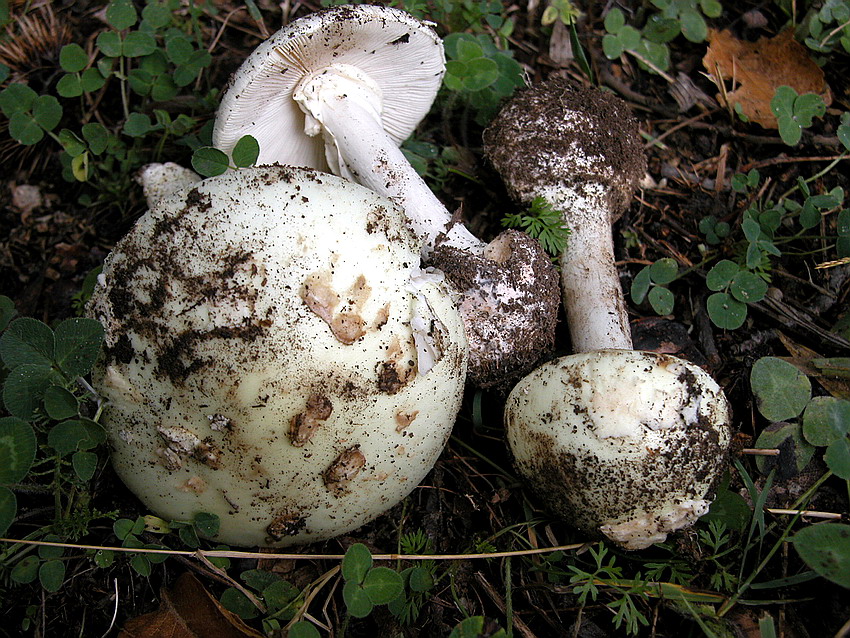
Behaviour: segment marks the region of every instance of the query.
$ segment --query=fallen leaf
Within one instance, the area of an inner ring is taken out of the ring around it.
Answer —
[[[261,634],[248,627],[239,617],[225,609],[219,603],[203,586],[197,578],[187,571],[179,577],[171,589],[162,589],[160,606],[157,611],[128,620],[118,638],[264,638]]]
[[[831,94],[822,70],[811,60],[805,47],[794,39],[792,30],[788,29],[771,38],[763,37],[754,42],[740,40],[728,31],[709,30],[709,47],[703,59],[703,66],[718,86],[722,86],[724,80],[732,80],[733,90],[725,91],[725,96],[718,94],[718,100],[727,102],[731,105],[739,104],[741,113],[751,121],[769,129],[778,129],[777,121],[769,106],[777,87],[785,85],[792,87],[798,94],[813,93],[820,95],[828,106],[831,102]]]
[[[779,337],[791,356],[784,358],[804,373],[813,378],[833,397],[845,399],[850,399],[850,380],[832,377],[824,375],[821,370],[813,362],[824,358],[821,354],[816,351],[795,342],[780,331]]]

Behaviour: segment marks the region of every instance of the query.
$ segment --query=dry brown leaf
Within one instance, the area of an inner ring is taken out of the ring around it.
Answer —
[[[850,381],[844,379],[824,376],[818,368],[812,364],[812,360],[824,358],[821,354],[816,351],[795,342],[780,331],[779,338],[792,357],[784,358],[791,363],[806,375],[814,379],[833,397],[846,399],[850,397]]]
[[[118,638],[264,638],[261,634],[248,627],[239,617],[225,609],[218,602],[191,573],[186,572],[180,576],[170,590],[162,589],[160,606],[157,611],[128,620]]]
[[[777,121],[770,108],[770,102],[779,86],[786,85],[792,87],[798,94],[815,93],[821,96],[828,106],[831,101],[831,94],[822,70],[811,60],[805,47],[794,39],[792,30],[788,29],[771,38],[763,37],[754,42],[740,40],[727,31],[710,30],[708,38],[709,44],[707,52],[703,59],[703,65],[718,86],[723,86],[723,80],[732,80],[733,89],[717,96],[718,100],[727,102],[731,105],[740,104],[741,113],[754,122],[768,129],[777,129]]]

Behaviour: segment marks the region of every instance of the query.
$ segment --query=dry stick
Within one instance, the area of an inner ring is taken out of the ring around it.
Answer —
[[[267,610],[265,604],[261,601],[251,592],[231,577],[222,569],[212,563],[204,554],[201,550],[196,550],[193,554],[197,559],[216,575],[223,579],[233,587],[242,593],[260,612],[265,614]]]
[[[768,456],[780,456],[780,449],[761,449],[745,448],[741,450],[741,455]]]
[[[845,257],[837,260],[829,261],[818,264],[813,267],[816,269],[823,269],[835,267],[845,265],[850,263],[850,258]]]
[[[342,560],[345,554],[293,554],[224,550],[198,550],[194,551],[102,546],[4,538],[0,538],[0,542],[40,546],[48,546],[97,551],[103,550],[128,553],[137,553],[162,554],[176,556],[193,556],[211,558],[258,558],[288,560]],[[419,554],[415,555],[397,554],[372,554],[373,560],[380,561],[454,560],[487,559],[534,555],[562,551],[577,550],[595,541],[588,541],[583,543],[524,550],[485,553],[463,554]]]
[[[682,121],[662,133],[656,137],[649,140],[644,143],[644,148],[649,148],[658,143],[671,134],[700,120],[717,112],[720,109],[715,109],[710,111],[706,111],[684,121]]]
[[[297,622],[307,616],[307,611],[312,602],[321,590],[342,568],[338,565],[326,572],[307,586],[310,590],[299,610],[285,627],[288,630]]]
[[[781,515],[798,515],[802,517],[806,517],[836,520],[842,520],[843,514],[809,510],[786,509],[772,508],[765,508],[766,511],[772,514]]]
[[[757,169],[780,164],[788,163],[809,162],[832,161],[842,159],[847,155],[845,154],[834,156],[822,156],[798,158],[799,157],[777,157],[759,161],[747,163],[739,168],[737,172],[745,173],[753,169]]]

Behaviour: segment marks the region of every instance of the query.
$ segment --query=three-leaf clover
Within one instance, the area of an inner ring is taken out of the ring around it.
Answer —
[[[675,280],[678,275],[678,265],[673,258],[662,258],[651,264],[646,266],[636,275],[631,287],[631,295],[634,302],[639,305],[646,299],[658,315],[667,315],[672,312],[674,305],[674,297],[672,293],[666,286]]]
[[[786,145],[793,146],[800,142],[802,135],[802,130],[811,126],[815,117],[821,117],[825,114],[826,106],[823,100],[819,95],[812,93],[807,93],[800,95],[790,86],[784,85],[777,88],[771,103],[771,110],[776,117],[780,136]]]
[[[721,260],[707,273],[706,284],[709,289],[716,292],[707,298],[707,310],[710,318],[714,324],[723,329],[734,330],[743,325],[747,315],[747,308],[746,304],[762,300],[767,293],[768,285],[763,279],[751,271],[743,268],[731,260]]]
[[[388,604],[402,593],[404,584],[401,575],[397,572],[387,567],[372,567],[373,561],[371,553],[365,545],[358,543],[351,546],[347,551],[342,562],[341,569],[345,584],[343,590],[343,597],[350,615],[359,618],[364,618],[371,613],[375,605]]]

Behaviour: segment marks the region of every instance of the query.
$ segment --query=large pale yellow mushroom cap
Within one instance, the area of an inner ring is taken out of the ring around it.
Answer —
[[[201,511],[219,514],[222,525],[217,540],[236,545],[289,545],[326,539],[359,527],[399,502],[426,476],[443,448],[459,408],[466,368],[466,340],[447,285],[436,275],[419,271],[419,246],[400,209],[369,190],[339,178],[301,169],[262,166],[208,179],[161,199],[116,247],[107,260],[88,312],[106,325],[106,351],[94,374],[94,385],[108,401],[103,422],[109,434],[114,467],[124,481],[155,514],[167,519],[188,520]]]

